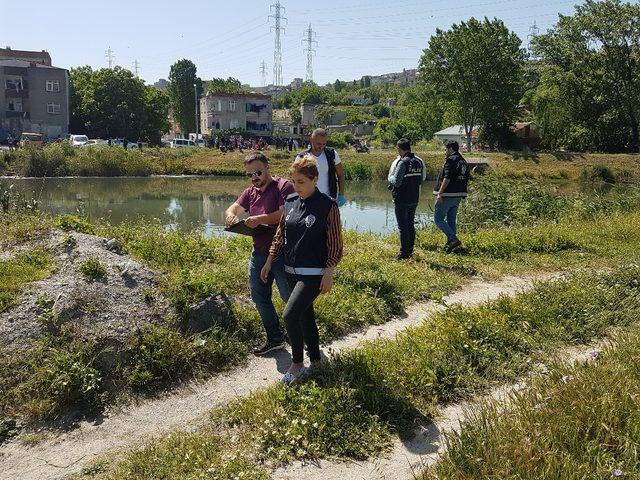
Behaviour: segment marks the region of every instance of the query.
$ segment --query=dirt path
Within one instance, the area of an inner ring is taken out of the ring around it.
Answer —
[[[466,412],[479,403],[489,400],[497,401],[504,405],[508,404],[511,394],[526,387],[527,377],[515,384],[500,386],[487,394],[474,399],[445,407],[434,422],[417,426],[411,439],[403,441],[396,437],[393,442],[393,449],[386,458],[377,458],[362,462],[335,462],[323,460],[313,463],[296,462],[275,471],[272,478],[276,480],[315,480],[320,478],[324,480],[409,480],[418,478],[420,473],[428,466],[434,465],[445,450],[443,439],[445,432],[458,431]],[[554,357],[568,364],[589,359],[592,351],[601,349],[608,343],[606,339],[593,344],[566,348],[557,352]]]
[[[190,385],[160,398],[127,406],[117,411],[107,412],[104,418],[97,422],[83,422],[75,429],[42,441],[31,447],[27,447],[17,439],[0,447],[0,479],[40,480],[59,479],[76,472],[99,456],[112,451],[136,446],[153,437],[175,430],[190,430],[202,423],[210,409],[241,396],[246,396],[256,389],[278,380],[290,363],[290,355],[282,350],[275,358],[251,358],[246,365],[226,374],[220,375],[206,382]],[[402,329],[420,324],[428,315],[444,307],[434,302],[428,302],[408,308],[406,314],[383,325],[372,327],[361,333],[352,335],[323,347],[325,351],[339,352],[344,349],[356,347],[361,341],[379,338],[391,338]],[[496,282],[485,282],[478,278],[444,299],[446,304],[464,303],[465,305],[478,304],[501,295],[512,295],[521,290],[530,287],[533,281],[548,279],[551,275],[533,277],[506,277]],[[422,449],[423,440],[418,440],[420,445],[413,446],[408,443],[408,450],[422,456],[426,453]],[[372,478],[370,472],[363,477],[355,476],[350,478]],[[333,478],[323,474],[320,478]],[[398,470],[393,477],[398,478]]]

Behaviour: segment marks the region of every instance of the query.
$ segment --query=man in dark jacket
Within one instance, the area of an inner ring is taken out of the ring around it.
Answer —
[[[408,258],[412,255],[415,241],[415,213],[419,201],[420,189],[426,177],[426,170],[423,160],[412,153],[409,139],[403,138],[397,142],[398,157],[393,162],[389,171],[388,181],[395,207],[395,213],[400,233],[401,247],[400,252],[396,258],[400,260]]]
[[[301,158],[310,153],[317,163],[319,174],[317,187],[321,192],[326,194],[335,199],[340,207],[345,204],[345,175],[343,167],[340,157],[335,149],[326,146],[328,135],[326,130],[318,128],[313,131],[311,135],[311,147],[307,151],[299,153],[296,158]]]
[[[466,197],[469,177],[469,168],[467,162],[459,152],[459,145],[457,141],[450,140],[445,143],[446,153],[446,159],[435,189],[436,201],[434,211],[434,222],[445,234],[448,239],[444,249],[451,252],[462,245],[457,236],[456,223],[458,209],[462,199]]]

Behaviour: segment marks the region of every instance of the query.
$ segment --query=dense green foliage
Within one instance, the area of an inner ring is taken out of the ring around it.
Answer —
[[[525,55],[521,45],[521,40],[513,33],[509,31],[500,19],[480,21],[472,18],[466,22],[454,24],[449,31],[436,30],[436,34],[432,36],[420,62],[420,71],[425,83],[431,88],[436,96],[455,110],[470,140],[472,129],[479,124],[485,130],[491,130],[511,123],[517,117],[517,104],[522,94],[523,84],[523,67]]]
[[[547,33],[536,38],[534,51],[544,65],[539,85],[529,94],[534,114],[541,127],[545,144],[552,148],[564,148],[581,151],[640,151],[640,6],[636,3],[623,3],[619,0],[605,0],[600,2],[588,0],[582,5],[577,5],[573,16],[560,16],[556,26]]]
[[[93,138],[106,138],[124,137],[134,141],[138,140],[159,144],[161,135],[169,129],[167,118],[169,105],[169,100],[166,94],[150,86],[146,86],[142,80],[136,77],[128,70],[118,67],[111,69],[106,68],[94,71],[88,65],[70,70],[70,109],[72,114],[70,128],[73,133],[84,133]]]
[[[242,87],[240,80],[232,77],[226,79],[220,78],[214,78],[208,81],[207,80],[206,91],[207,93],[211,92],[218,93],[230,93],[234,94],[239,93],[247,93],[246,89]]]
[[[198,98],[202,93],[202,80],[196,74],[197,69],[194,63],[186,59],[182,59],[173,64],[170,69],[169,79],[170,83],[169,90],[169,97],[173,116],[182,131],[183,136],[186,137],[190,133],[196,132],[196,123],[195,119],[196,105],[196,91]]]

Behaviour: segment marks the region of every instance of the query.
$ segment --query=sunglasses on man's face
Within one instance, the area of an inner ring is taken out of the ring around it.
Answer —
[[[258,171],[252,172],[246,172],[245,175],[248,178],[258,177],[262,175],[263,172],[259,170]]]

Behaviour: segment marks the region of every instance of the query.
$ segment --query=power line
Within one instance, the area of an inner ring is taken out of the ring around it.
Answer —
[[[261,86],[264,87],[266,86],[266,82],[267,82],[266,78],[267,74],[267,66],[265,62],[263,61],[262,60],[260,68],[261,80],[262,78]]]
[[[279,0],[275,4],[270,6],[271,11],[275,11],[275,15],[269,15],[269,19],[273,18],[275,22],[275,26],[271,27],[275,34],[274,57],[274,75],[273,84],[276,86],[282,86],[282,62],[281,37],[281,31],[283,34],[285,30],[282,26],[282,21],[286,22],[288,20],[281,15],[286,9],[281,5]]]
[[[307,48],[303,49],[307,56],[306,81],[313,82],[313,57],[316,51],[313,47],[318,43],[315,39],[315,33],[312,29],[310,23],[309,26],[305,33],[305,37],[303,39],[303,43],[305,43]]]
[[[113,65],[114,57],[115,59],[114,53],[110,46],[109,46],[107,50],[105,52],[105,58],[107,59],[108,63],[108,68],[111,69]]]

